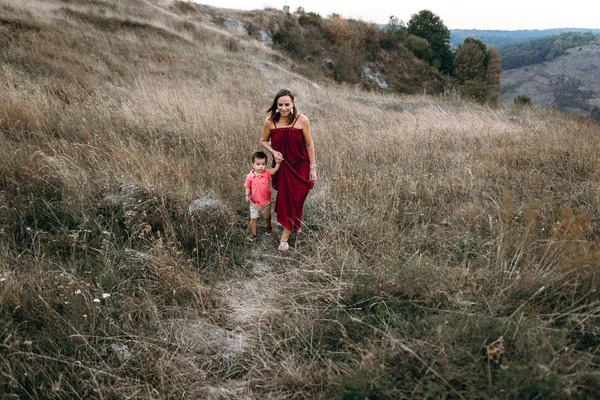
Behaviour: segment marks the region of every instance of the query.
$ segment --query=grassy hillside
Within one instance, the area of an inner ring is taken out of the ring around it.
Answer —
[[[452,97],[400,96],[362,91],[356,87],[306,79],[295,62],[217,21],[208,13],[171,0],[0,0],[0,262],[0,397],[41,398],[388,399],[413,398],[596,398],[599,383],[600,184],[599,126],[555,112],[526,108],[489,109]],[[251,153],[258,148],[265,108],[282,86],[295,90],[299,110],[310,117],[316,148],[320,179],[305,205],[305,230],[291,239],[292,251],[276,253],[277,237],[262,237],[254,247],[244,243],[248,217],[242,187]]]

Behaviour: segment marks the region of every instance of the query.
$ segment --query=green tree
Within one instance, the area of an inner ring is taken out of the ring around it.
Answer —
[[[498,101],[501,89],[501,75],[503,71],[502,68],[502,60],[500,54],[496,48],[490,48],[488,51],[488,56],[487,81],[489,88],[489,93],[490,95],[488,101],[491,103],[496,104]]]
[[[438,68],[440,72],[450,75],[453,71],[453,55],[450,45],[450,31],[445,25],[439,16],[428,10],[423,10],[418,13],[412,15],[407,25],[407,33],[414,35],[427,40],[431,48],[432,54],[429,60],[430,64]]]
[[[464,84],[465,82],[474,80],[478,78],[485,78],[486,75],[488,59],[486,45],[480,40],[468,37],[460,47],[456,54],[454,61],[454,74],[459,84]]]
[[[454,59],[455,77],[463,95],[467,97],[472,98],[482,103],[487,103],[494,104],[498,101],[500,89],[500,76],[502,72],[500,55],[496,49],[492,49],[488,50],[485,44],[480,40],[468,37],[459,48]]]
[[[383,28],[383,32],[381,40],[381,47],[386,50],[394,49],[400,43],[401,43],[406,35],[406,27],[404,23],[396,17],[392,15],[389,18],[388,24]]]

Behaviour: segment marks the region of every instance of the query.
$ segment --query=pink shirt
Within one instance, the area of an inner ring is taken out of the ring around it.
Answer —
[[[247,176],[244,185],[245,188],[250,188],[251,192],[251,201],[257,205],[262,206],[268,203],[271,199],[271,195],[270,186],[269,182],[272,177],[271,173],[267,170],[263,171],[260,176],[256,176],[253,169]]]

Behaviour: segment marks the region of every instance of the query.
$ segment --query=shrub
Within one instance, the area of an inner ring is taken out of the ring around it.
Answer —
[[[514,98],[512,104],[518,107],[521,107],[532,106],[532,100],[530,96],[524,94],[520,94]]]
[[[413,35],[408,35],[404,41],[404,45],[415,54],[416,57],[422,60],[427,61],[431,58],[432,54],[431,47],[426,39]]]
[[[322,22],[322,18],[321,17],[318,13],[313,12],[310,12],[306,13],[302,13],[298,18],[298,22],[301,26],[305,27],[310,26],[315,26],[320,27]]]

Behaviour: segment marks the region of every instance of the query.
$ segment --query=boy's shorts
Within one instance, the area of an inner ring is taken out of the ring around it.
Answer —
[[[271,214],[271,202],[269,202],[261,206],[258,205],[252,202],[250,202],[250,218],[253,219],[258,219],[260,215],[263,219],[267,220],[270,218]]]

